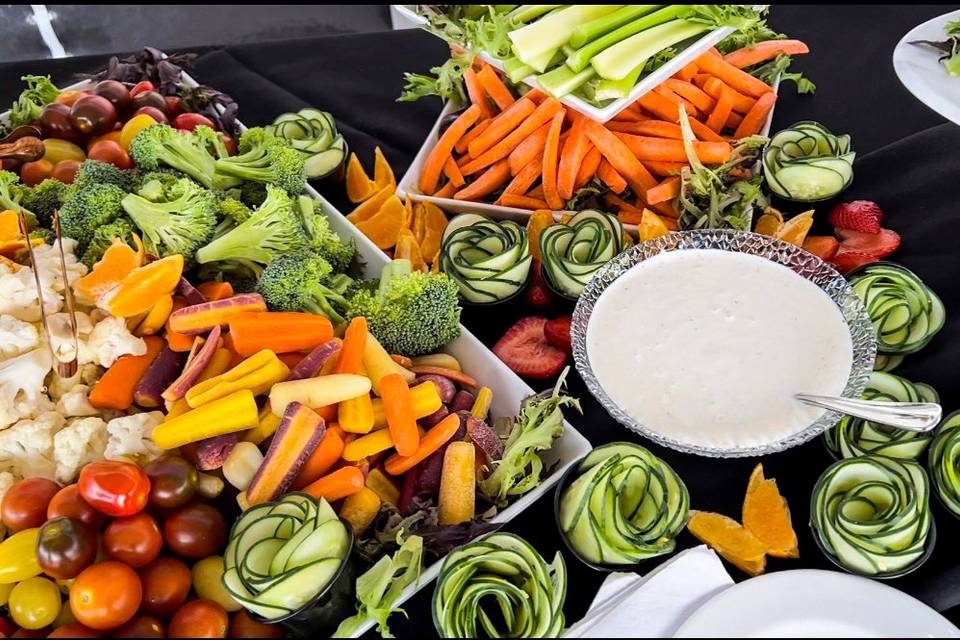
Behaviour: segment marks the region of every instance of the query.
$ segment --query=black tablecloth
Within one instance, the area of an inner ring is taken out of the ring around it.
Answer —
[[[815,96],[799,96],[788,86],[776,106],[774,130],[801,119],[817,119],[836,132],[850,132],[857,155],[854,184],[845,197],[875,199],[886,211],[886,224],[903,235],[903,246],[893,258],[916,271],[944,300],[949,314],[946,328],[922,353],[910,357],[897,373],[935,386],[947,412],[960,408],[959,344],[951,343],[960,328],[960,270],[956,248],[960,219],[960,172],[956,161],[960,130],[915,100],[897,80],[890,60],[898,39],[915,24],[946,11],[950,7],[778,6],[773,9],[771,25],[809,43],[812,53],[795,64],[819,85]],[[402,71],[422,71],[442,62],[447,54],[443,43],[420,31],[405,31],[321,38],[241,46],[206,52],[194,66],[197,78],[233,95],[240,105],[240,118],[249,125],[269,122],[277,113],[310,105],[332,112],[351,146],[367,164],[375,145],[381,145],[400,177],[414,156],[442,107],[437,99],[408,104],[394,102],[402,87]],[[809,500],[814,481],[831,460],[820,439],[762,460],[767,476],[776,478],[790,505],[800,540],[800,560],[772,560],[769,570],[833,567],[815,546],[808,527]],[[645,443],[672,465],[689,486],[693,508],[738,515],[748,475],[757,460],[715,460],[680,454]],[[960,616],[960,547],[953,545],[960,523],[932,500],[940,536],[933,556],[919,571],[890,583],[927,601],[957,622]],[[103,67],[104,58],[93,57],[0,66],[0,98],[6,103],[19,91],[17,77],[23,73],[52,73],[61,84],[73,73]],[[506,527],[530,540],[545,557],[564,547],[553,521],[552,496],[543,498]],[[593,444],[637,437],[620,427],[600,408],[574,374],[569,390],[583,400],[584,414],[571,420]],[[569,623],[577,620],[585,611],[603,577],[565,553],[570,575],[566,611]],[[400,637],[435,635],[429,609],[430,586],[405,605],[409,620],[395,615],[390,625]],[[490,346],[518,315],[529,311],[519,308],[487,313],[471,310],[464,314],[464,323]],[[339,188],[326,187],[326,194],[334,203],[347,207]],[[680,549],[697,543],[687,532],[679,540]],[[657,564],[652,561],[638,567],[644,573]]]

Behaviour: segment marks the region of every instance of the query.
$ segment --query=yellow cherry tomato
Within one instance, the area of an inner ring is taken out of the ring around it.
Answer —
[[[158,124],[153,118],[145,114],[135,116],[125,123],[121,130],[120,137],[120,144],[123,149],[129,151],[130,144],[139,132],[148,127]]]
[[[10,584],[22,581],[40,574],[41,570],[36,553],[39,536],[39,527],[19,531],[0,543],[0,584]]]
[[[81,162],[86,159],[86,155],[83,149],[79,146],[71,142],[65,140],[54,138],[49,138],[42,141],[46,150],[42,159],[49,161],[54,165],[63,160],[74,160]]]
[[[56,620],[61,608],[62,602],[60,591],[55,583],[47,578],[39,577],[33,577],[18,583],[12,590],[9,600],[9,608],[12,619],[19,626],[25,629],[34,630],[41,629],[51,624]]]

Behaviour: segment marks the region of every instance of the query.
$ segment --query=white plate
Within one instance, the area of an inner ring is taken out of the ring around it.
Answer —
[[[960,637],[960,630],[938,613],[920,601],[889,586],[872,580],[839,572],[806,569],[772,573],[742,582],[720,593],[696,610],[677,631],[675,637]]]
[[[950,76],[939,60],[940,51],[925,45],[914,45],[908,43],[918,40],[940,41],[945,39],[943,28],[948,21],[960,19],[960,9],[934,18],[917,26],[906,34],[898,43],[893,54],[893,63],[896,74],[904,86],[918,99],[932,109],[951,121],[960,124],[960,77]]]

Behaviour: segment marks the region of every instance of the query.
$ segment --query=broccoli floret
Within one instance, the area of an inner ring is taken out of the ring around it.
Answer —
[[[91,269],[100,259],[113,242],[116,237],[128,244],[132,243],[133,225],[127,217],[121,217],[97,229],[81,257],[81,262]]]
[[[303,154],[287,145],[284,141],[259,128],[251,128],[242,134],[239,144],[240,153],[236,156],[221,158],[216,161],[216,170],[219,175],[228,176],[244,180],[276,185],[293,195],[301,193],[306,183]]]
[[[258,280],[263,271],[261,266],[245,260],[229,260],[201,266],[198,271],[199,278],[204,281],[227,281],[231,283],[236,293],[250,293],[255,292]]]
[[[80,251],[85,250],[98,228],[114,220],[123,214],[121,203],[126,193],[114,184],[95,184],[76,191],[64,203],[60,209],[61,228],[64,235],[78,241]]]
[[[325,316],[335,325],[343,324],[344,319],[343,313],[348,309],[348,302],[343,294],[352,281],[348,276],[334,273],[332,266],[322,257],[305,249],[295,253],[282,256],[267,266],[257,284],[257,290],[264,298],[270,308],[277,311],[303,311]]]
[[[281,189],[272,185],[267,186],[267,197],[261,206],[255,210],[247,220],[234,227],[196,252],[196,260],[202,264],[224,260],[245,259],[264,266],[268,265],[279,256],[299,250],[307,245],[308,239],[302,225],[298,210],[290,197]]]
[[[18,212],[22,210],[27,220],[29,227],[33,228],[37,226],[37,216],[25,206],[20,203],[25,193],[29,188],[20,183],[19,175],[7,170],[0,170],[0,210],[12,210]]]
[[[197,126],[193,131],[194,136],[216,159],[229,157],[229,153],[219,133],[206,126]]]
[[[21,195],[21,205],[34,213],[37,217],[39,224],[49,228],[52,223],[53,212],[62,205],[69,193],[67,185],[53,178],[48,178],[31,188],[23,187]]]
[[[386,265],[381,273],[380,285],[375,293],[362,288],[350,300],[349,317],[365,316],[372,333],[390,353],[414,356],[431,353],[459,335],[460,308],[458,302],[458,286],[447,275],[412,272],[410,260],[398,259]]]
[[[249,207],[233,197],[228,196],[221,199],[219,203],[219,215],[230,220],[236,224],[242,223],[251,217],[253,212]]]
[[[130,191],[134,185],[134,174],[129,171],[124,171],[109,163],[87,159],[80,164],[73,183],[79,189],[96,184],[113,184],[125,191]]]
[[[148,127],[139,132],[130,145],[130,155],[141,170],[152,170],[167,166],[182,172],[207,188],[224,188],[238,181],[215,178],[215,158],[207,151],[204,142],[189,132],[175,130],[165,124]]]
[[[354,257],[356,249],[353,239],[346,243],[331,229],[327,218],[316,210],[317,201],[312,197],[305,195],[300,195],[297,201],[299,206],[304,227],[310,240],[310,248],[327,260],[336,271],[342,272],[348,269]]]
[[[155,202],[137,194],[129,194],[122,199],[122,206],[135,225],[143,234],[144,245],[149,252],[159,257],[180,254],[189,259],[211,236],[216,225],[217,199],[215,194],[201,187],[191,180],[182,179],[162,192],[164,196],[170,194],[174,197]]]
[[[52,245],[55,239],[55,235],[51,229],[45,228],[39,228],[30,232],[29,237],[32,240],[42,240],[43,243]]]
[[[255,182],[244,182],[240,187],[240,201],[250,207],[255,207],[260,206],[266,197],[266,184]]]

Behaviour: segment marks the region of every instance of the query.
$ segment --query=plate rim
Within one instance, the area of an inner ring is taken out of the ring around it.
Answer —
[[[936,93],[926,93],[913,83],[907,80],[918,75],[907,69],[905,52],[912,46],[908,42],[918,38],[915,34],[929,25],[941,23],[953,18],[960,18],[960,8],[931,18],[915,26],[902,36],[894,48],[891,58],[896,76],[904,88],[920,102],[946,119],[960,125],[960,103],[955,103]],[[955,78],[956,82],[960,85],[960,78]]]

